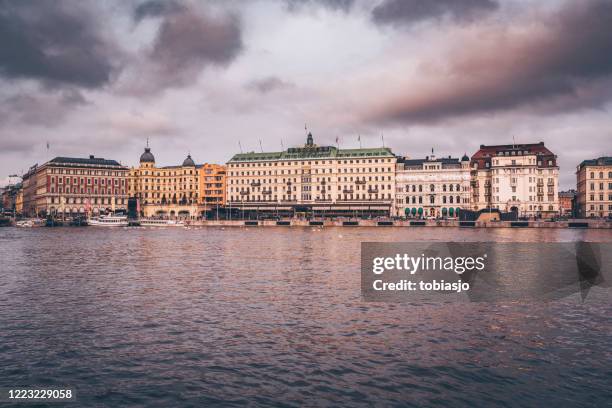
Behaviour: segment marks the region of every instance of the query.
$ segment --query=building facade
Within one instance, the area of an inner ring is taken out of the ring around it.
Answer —
[[[574,211],[574,206],[576,195],[576,190],[569,190],[567,191],[559,191],[559,212],[561,216],[573,216],[574,214],[573,209]]]
[[[415,217],[456,217],[459,209],[469,209],[471,197],[470,186],[470,160],[466,155],[460,160],[456,158],[436,158],[433,154],[423,159],[409,159],[399,158],[396,167],[396,189],[395,212],[398,216]]]
[[[471,157],[472,201],[472,210],[491,209],[498,209],[503,212],[518,212],[518,216],[531,217],[548,217],[557,215],[559,210],[558,191],[558,182],[559,168],[557,164],[557,157],[540,142],[536,144],[499,145],[489,146],[481,145],[478,151]]]
[[[577,207],[577,212],[579,217],[612,217],[612,157],[601,157],[596,159],[583,161],[577,168],[577,195],[576,199]]]
[[[305,145],[279,152],[235,154],[227,165],[227,206],[241,209],[245,211],[284,214],[308,213],[316,215],[343,216],[390,214],[393,210],[392,204],[395,197],[395,172],[396,158],[389,148],[359,149],[340,149],[334,146],[319,146],[314,143],[313,136],[309,132]]]
[[[199,177],[200,182],[199,189],[200,203],[209,208],[225,205],[226,189],[226,166],[215,164],[204,164],[199,167],[200,176]]]
[[[24,215],[32,217],[56,216],[73,216],[89,214],[107,213],[127,210],[128,187],[127,182],[128,168],[119,164],[117,161],[89,156],[89,158],[56,157],[41,166],[35,165],[23,176],[23,209]]]
[[[0,208],[7,212],[11,212],[15,214],[21,214],[23,207],[23,191],[21,182],[16,184],[8,185],[1,192],[0,198],[1,196]]]
[[[202,216],[206,212],[211,210],[218,205],[223,205],[225,194],[225,167],[213,164],[197,165],[189,154],[180,166],[173,166],[157,167],[150,148],[146,147],[140,158],[139,167],[130,169],[129,184],[129,195],[139,200],[141,216],[150,217],[175,217],[190,218]]]

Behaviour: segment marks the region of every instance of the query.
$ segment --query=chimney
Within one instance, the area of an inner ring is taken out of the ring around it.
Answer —
[[[89,157],[90,159],[94,159],[94,155],[90,155]]]

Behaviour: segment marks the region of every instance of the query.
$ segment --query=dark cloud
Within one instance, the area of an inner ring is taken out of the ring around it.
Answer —
[[[258,79],[252,81],[247,84],[247,88],[258,92],[263,94],[271,92],[276,90],[290,88],[294,87],[294,83],[287,82],[277,77],[273,76],[269,76],[264,78]]]
[[[352,7],[356,0],[283,0],[287,7],[291,11],[297,11],[305,7],[312,6],[321,6],[333,10],[348,12]]]
[[[171,0],[152,0],[139,4],[134,10],[133,17],[136,22],[139,22],[147,17],[158,17],[178,12],[184,10],[185,8],[182,4]]]
[[[42,93],[18,93],[7,97],[0,100],[0,127],[9,128],[16,126],[44,126],[42,127],[54,126],[62,123],[65,117],[76,108],[89,104],[89,103],[79,91],[75,89],[62,89],[57,91]]]
[[[207,66],[227,66],[237,57],[243,48],[241,21],[233,14],[209,13],[192,3],[158,2],[154,0],[140,5],[134,9],[133,16],[136,22],[148,17],[161,17],[158,28],[151,46],[130,71],[124,82],[123,90],[132,95],[139,96],[157,93],[171,87],[180,87],[195,83],[199,73]]]
[[[183,12],[167,16],[161,24],[151,55],[153,62],[163,65],[167,70],[181,70],[193,65],[205,65],[209,64],[224,65],[232,61],[242,49],[241,26],[239,20],[233,16],[217,17],[208,16],[194,12]]]
[[[508,30],[501,27],[489,27],[485,30],[457,40],[463,46],[444,56],[444,67],[436,66],[437,73],[424,72],[423,78],[406,86],[402,96],[391,98],[374,112],[375,119],[403,122],[428,122],[468,114],[474,114],[524,108],[539,112],[566,111],[597,107],[612,99],[612,1],[592,1],[575,3],[535,24]]]
[[[91,88],[99,87],[109,82],[113,74],[117,69],[117,65],[114,61],[118,54],[117,50],[102,34],[97,23],[97,17],[78,2],[58,1],[0,1],[0,75],[9,78],[20,78],[41,80],[51,85],[74,85]]]
[[[457,21],[468,21],[498,9],[499,5],[497,0],[389,0],[385,0],[372,10],[372,20],[378,24],[408,25],[427,20],[447,18]]]

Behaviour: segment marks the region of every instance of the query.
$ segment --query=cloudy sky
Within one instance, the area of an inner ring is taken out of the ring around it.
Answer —
[[[74,1],[0,1],[0,185],[7,182],[9,174],[20,173],[55,156],[96,156],[116,159],[127,165],[136,165],[148,138],[158,165],[179,164],[189,152],[197,162],[226,162],[241,147],[245,150],[276,150],[305,142],[305,123],[319,144],[333,144],[337,136],[342,147],[359,147],[358,134],[364,147],[388,145],[398,154],[422,158],[434,148],[437,155],[472,155],[481,144],[544,142],[560,159],[562,188],[575,186],[574,167],[582,160],[612,153],[612,0],[539,1],[509,0],[360,0]]]

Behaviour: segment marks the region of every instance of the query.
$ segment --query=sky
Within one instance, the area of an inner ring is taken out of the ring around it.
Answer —
[[[9,175],[22,174],[31,166],[58,156],[87,157],[92,154],[136,167],[147,140],[159,166],[180,164],[189,153],[197,163],[224,163],[241,151],[275,151],[305,143],[306,127],[319,145],[334,145],[337,137],[342,148],[367,147],[389,146],[396,154],[420,159],[434,151],[437,156],[473,155],[481,144],[543,143],[559,157],[561,189],[575,188],[575,167],[583,160],[612,154],[612,0],[536,1],[512,0],[239,0],[60,1],[0,0],[0,186],[9,183]]]

